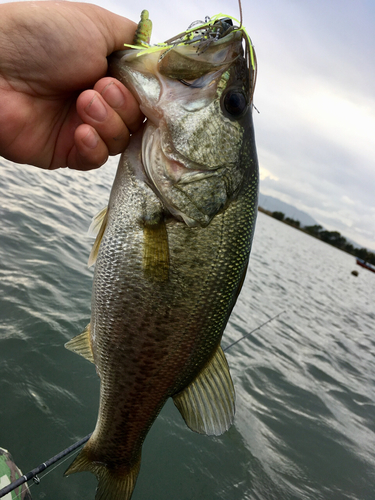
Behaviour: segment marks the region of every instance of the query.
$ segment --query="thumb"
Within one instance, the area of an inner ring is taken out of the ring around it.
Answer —
[[[92,12],[89,17],[93,16],[92,19],[97,25],[107,43],[107,56],[115,51],[124,49],[124,44],[131,44],[134,39],[135,32],[138,24],[122,16],[118,15],[98,6],[92,5]]]

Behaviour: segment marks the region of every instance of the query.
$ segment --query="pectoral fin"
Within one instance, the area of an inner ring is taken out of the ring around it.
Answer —
[[[108,212],[107,206],[99,212],[94,218],[90,226],[88,233],[96,235],[96,239],[92,248],[89,258],[88,263],[88,267],[91,267],[96,261],[98,255],[100,244],[107,224]]]
[[[169,276],[169,254],[168,237],[166,227],[164,220],[162,220],[155,224],[145,224],[143,232],[144,237],[143,258],[143,269],[146,277],[152,281],[159,282],[167,281]]]
[[[235,393],[226,358],[220,345],[214,356],[209,363],[192,383],[181,392],[177,394],[173,397],[174,402],[184,419],[189,428],[201,434],[214,435],[220,435],[230,428],[234,418],[235,408]]]
[[[90,336],[90,325],[89,323],[82,333],[75,337],[65,344],[65,347],[73,352],[82,356],[90,362],[94,363],[93,353],[92,350]]]

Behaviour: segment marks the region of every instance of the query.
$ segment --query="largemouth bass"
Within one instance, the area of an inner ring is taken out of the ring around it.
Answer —
[[[93,287],[91,323],[83,333],[69,342],[67,347],[94,362],[101,381],[99,414],[95,429],[90,439],[66,473],[91,470],[98,478],[97,500],[130,500],[140,466],[142,444],[151,426],[168,398],[172,397],[188,426],[196,432],[217,436],[229,428],[234,418],[234,390],[226,358],[220,346],[221,337],[241,288],[247,268],[256,219],[258,191],[258,168],[252,120],[252,99],[255,76],[254,53],[243,28],[233,27],[231,20],[218,16],[202,25],[189,30],[162,46],[130,48],[113,55],[110,64],[110,72],[124,83],[136,97],[147,119],[142,129],[132,136],[130,144],[121,158],[108,206],[96,219],[98,234],[89,262],[96,262]]]

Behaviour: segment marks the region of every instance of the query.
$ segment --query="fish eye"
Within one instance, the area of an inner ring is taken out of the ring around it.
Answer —
[[[223,103],[225,111],[232,117],[236,118],[241,116],[247,107],[247,100],[243,92],[235,90],[229,90],[225,95]]]

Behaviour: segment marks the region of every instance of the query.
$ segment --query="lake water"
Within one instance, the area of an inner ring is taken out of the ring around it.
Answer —
[[[155,423],[145,443],[141,471],[132,500],[206,500],[353,499],[372,500],[375,496],[375,274],[356,266],[354,258],[299,231],[260,213],[247,278],[223,339],[224,347],[282,311],[281,315],[230,349],[227,354],[237,394],[235,424],[221,437],[205,437],[188,430],[173,403],[168,403]],[[92,242],[85,236],[92,217],[106,204],[116,167],[114,159],[100,170],[85,173],[68,171],[45,172],[31,167],[22,167],[0,160],[0,446],[9,449],[23,472],[30,470],[92,431],[97,418],[99,383],[94,367],[82,358],[64,349],[64,343],[83,330],[90,317],[90,298],[93,272],[85,267]],[[41,484],[30,487],[34,499],[64,500],[68,499],[93,500],[97,480],[90,473],[83,473],[63,478],[70,459],[41,478]],[[360,272],[357,278],[350,274],[355,267]]]

